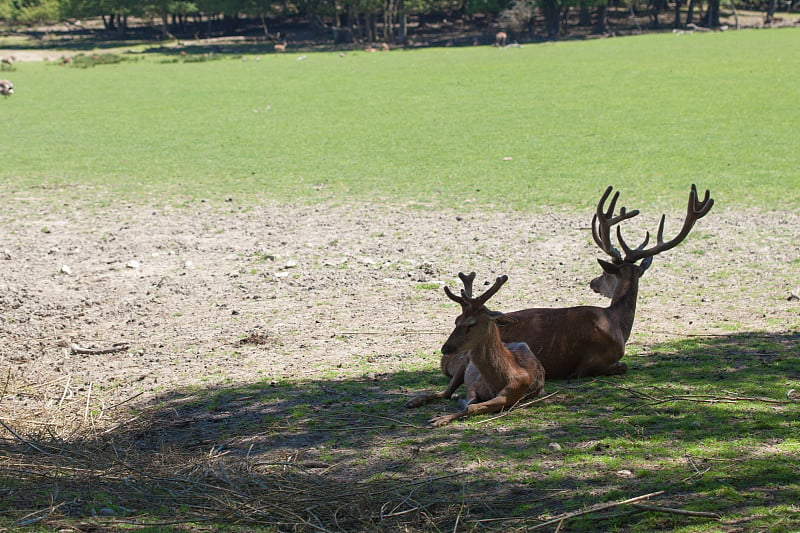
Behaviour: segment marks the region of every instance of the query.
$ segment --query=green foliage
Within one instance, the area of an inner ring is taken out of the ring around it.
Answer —
[[[30,0],[21,2],[12,0],[0,0],[0,21],[4,21],[13,27],[18,24],[29,25],[54,22],[60,20],[60,0]]]
[[[472,14],[481,13],[492,15],[496,15],[506,8],[511,4],[511,0],[466,0],[464,8],[466,13]]]
[[[72,58],[70,66],[81,68],[88,68],[100,65],[112,65],[120,63],[126,60],[130,60],[130,58],[125,58],[116,54],[104,53],[106,54],[78,54]]]

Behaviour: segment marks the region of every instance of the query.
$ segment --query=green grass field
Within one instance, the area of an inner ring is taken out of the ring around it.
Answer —
[[[448,204],[467,199],[528,209],[547,204],[589,205],[602,186],[636,187],[644,201],[692,181],[715,191],[722,203],[799,205],[800,187],[793,187],[796,167],[796,127],[800,112],[791,99],[800,83],[800,55],[793,52],[800,39],[800,29],[677,36],[667,34],[584,42],[564,42],[501,50],[490,47],[339,54],[318,53],[298,62],[298,54],[237,57],[205,62],[174,62],[176,56],[134,56],[141,60],[86,69],[26,63],[8,74],[18,91],[0,106],[6,134],[0,160],[0,173],[6,188],[55,183],[87,184],[135,198],[145,193],[214,198],[383,198],[390,202],[402,199]]]

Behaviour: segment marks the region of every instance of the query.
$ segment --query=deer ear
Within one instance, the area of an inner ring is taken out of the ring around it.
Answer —
[[[619,266],[608,262],[598,258],[598,262],[602,268],[605,272],[612,275],[616,275],[619,271]]]
[[[515,325],[520,321],[518,319],[511,317],[500,312],[490,312],[490,319],[494,321],[499,327]]]
[[[651,266],[653,259],[653,257],[647,257],[639,265],[642,270],[640,276],[643,275],[646,270]]]

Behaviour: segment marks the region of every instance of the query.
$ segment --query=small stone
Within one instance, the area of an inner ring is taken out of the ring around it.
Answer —
[[[548,448],[553,451],[560,451],[563,449],[562,448],[559,443],[553,442],[548,444]]]
[[[12,258],[12,254],[10,250],[8,249],[3,249],[0,253],[0,257],[4,260],[11,260]]]
[[[284,269],[290,269],[295,268],[299,265],[298,264],[297,262],[293,260],[288,260],[284,265]]]
[[[629,470],[625,469],[624,469],[617,471],[616,474],[621,477],[630,478],[628,477],[633,477],[633,472]]]
[[[184,263],[184,267],[188,269],[190,269],[194,267],[194,263],[190,260],[186,260]]]
[[[131,269],[138,269],[140,266],[140,262],[137,260],[131,260],[127,262],[126,261],[125,267]]]
[[[60,269],[60,272],[66,275],[71,275],[72,273],[72,268],[67,265],[62,265]]]

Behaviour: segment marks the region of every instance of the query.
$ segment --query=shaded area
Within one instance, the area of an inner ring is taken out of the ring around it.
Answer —
[[[765,528],[775,531],[796,529],[800,524],[794,505],[800,496],[798,421],[800,369],[796,354],[800,333],[780,334],[743,333],[711,337],[690,337],[652,347],[648,356],[628,357],[629,374],[612,378],[547,382],[545,400],[498,416],[478,418],[436,430],[425,428],[427,418],[455,406],[450,400],[407,411],[402,404],[417,391],[445,385],[437,371],[403,371],[343,380],[273,381],[226,387],[171,391],[116,418],[116,425],[95,432],[88,428],[68,438],[24,442],[7,434],[0,444],[0,514],[16,523],[50,527],[111,528],[130,523],[191,529],[196,526],[218,529],[272,525],[280,530],[339,531],[522,530],[589,506],[664,491],[647,504],[720,514],[719,530]],[[675,515],[625,505],[565,521],[570,530],[622,529],[637,531],[668,530],[709,518]]]

